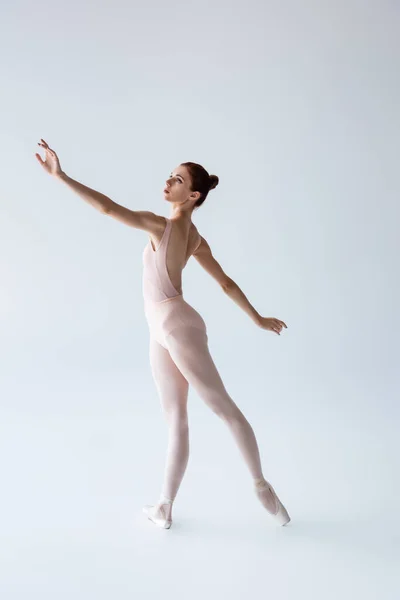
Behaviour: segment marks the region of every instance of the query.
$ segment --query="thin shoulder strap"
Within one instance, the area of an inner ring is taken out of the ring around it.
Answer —
[[[201,235],[199,233],[199,241],[194,251],[195,253],[199,247],[201,243],[202,239]]]
[[[164,244],[166,239],[169,238],[169,231],[172,225],[171,221],[166,216],[166,226],[159,245],[158,248],[159,248]]]

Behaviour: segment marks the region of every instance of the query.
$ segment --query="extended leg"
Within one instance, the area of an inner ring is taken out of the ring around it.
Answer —
[[[194,387],[199,395],[206,403],[229,427],[236,441],[254,480],[258,480],[263,478],[259,449],[253,429],[243,414],[227,392],[214,362],[210,354],[208,346],[207,335],[205,331],[194,327],[182,326],[172,331],[166,338],[168,348],[171,356],[177,366],[190,385]]]
[[[209,351],[207,334],[205,330],[189,326],[183,326],[173,330],[167,337],[167,345],[171,356],[179,369],[186,379],[196,390],[199,395],[213,411],[225,421],[232,433],[246,462],[254,481],[255,490],[258,498],[270,514],[274,515],[277,523],[284,525],[290,521],[290,517],[270,484],[263,476],[258,446],[254,432],[251,426],[226,390],[218,371]]]

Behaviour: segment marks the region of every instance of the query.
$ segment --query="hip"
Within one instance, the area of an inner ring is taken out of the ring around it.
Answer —
[[[206,324],[200,313],[183,298],[181,294],[174,297],[158,302],[147,301],[144,306],[145,314],[150,330],[166,335],[177,327],[194,327],[206,331]]]

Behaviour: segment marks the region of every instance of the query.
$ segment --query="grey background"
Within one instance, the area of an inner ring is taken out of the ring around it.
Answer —
[[[0,356],[0,473],[0,593],[8,600],[31,598],[187,598],[256,597],[393,599],[398,597],[399,521],[398,513],[399,283],[399,3],[391,1],[148,2],[57,3],[46,1],[4,3],[0,10],[1,81]],[[57,151],[65,173],[130,208],[171,215],[161,190],[169,173],[183,161],[200,162],[221,181],[192,218],[220,263],[262,315],[280,318],[289,326],[280,336],[258,329],[192,258],[183,274],[184,295],[207,322],[211,351],[227,388],[254,427],[266,473],[293,517],[289,528],[275,528],[253,494],[251,479],[228,431],[191,389],[189,396],[191,453],[187,472],[175,504],[173,529],[166,532],[155,528],[141,513],[142,504],[157,502],[161,487],[168,434],[148,361],[148,332],[142,307],[141,255],[149,236],[102,215],[44,172],[34,156],[41,136]]]

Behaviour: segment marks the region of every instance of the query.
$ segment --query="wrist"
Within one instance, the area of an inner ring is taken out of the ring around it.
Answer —
[[[257,326],[261,326],[262,320],[262,316],[258,313],[256,312],[253,318],[254,321]]]

